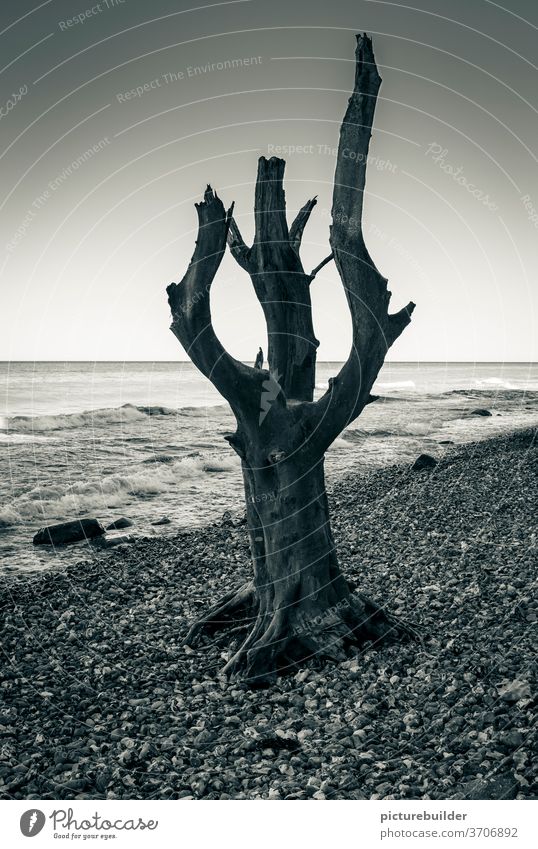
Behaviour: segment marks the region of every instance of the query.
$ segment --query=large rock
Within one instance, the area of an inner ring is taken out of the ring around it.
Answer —
[[[122,517],[114,521],[106,527],[106,531],[113,530],[120,530],[134,526],[134,522],[126,517]]]
[[[426,454],[421,454],[414,462],[411,468],[415,471],[434,468],[438,463],[436,459],[430,455]]]
[[[488,777],[473,779],[462,786],[451,798],[455,799],[478,800],[492,800],[515,799],[518,792],[518,784],[511,772]]]
[[[33,541],[34,545],[63,545],[101,536],[105,534],[105,529],[97,519],[81,519],[46,527],[42,529],[34,536]]]
[[[471,416],[488,417],[492,416],[492,414],[489,410],[481,408],[477,408],[479,409],[472,410],[469,414]]]

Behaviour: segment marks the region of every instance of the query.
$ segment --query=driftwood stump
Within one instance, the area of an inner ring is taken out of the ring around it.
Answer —
[[[300,259],[301,236],[317,201],[309,199],[288,228],[283,182],[285,162],[277,157],[259,159],[255,197],[255,235],[252,247],[246,245],[233,218],[233,206],[227,211],[209,185],[198,208],[199,228],[195,251],[182,282],[168,286],[173,331],[193,361],[229,403],[237,421],[237,430],[226,437],[241,459],[254,575],[249,583],[226,596],[191,628],[188,640],[193,641],[202,631],[222,626],[245,627],[245,640],[224,668],[227,673],[241,673],[254,682],[265,682],[281,670],[312,656],[342,658],[349,644],[395,636],[403,628],[373,603],[351,590],[339,567],[330,523],[324,476],[324,453],[334,440],[373,399],[371,389],[388,350],[410,321],[414,303],[391,315],[388,311],[390,291],[369,255],[363,239],[362,212],[368,150],[380,82],[370,38],[357,36],[355,84],[342,125],[334,184],[329,256],[308,275]],[[248,272],[265,315],[269,338],[268,369],[251,368],[231,357],[216,336],[211,320],[210,289],[227,245],[241,268]],[[312,319],[310,287],[318,270],[333,259],[345,289],[354,328],[350,355],[322,398],[313,402],[317,346]]]

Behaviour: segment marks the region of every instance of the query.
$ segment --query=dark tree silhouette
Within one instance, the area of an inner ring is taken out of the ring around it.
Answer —
[[[259,159],[255,198],[255,236],[252,248],[246,245],[233,218],[233,206],[227,211],[209,185],[203,201],[196,205],[200,226],[194,254],[182,282],[167,287],[173,319],[171,328],[195,364],[230,404],[237,422],[237,431],[225,436],[241,459],[253,566],[253,580],[229,593],[193,626],[187,639],[190,643],[203,631],[243,623],[246,633],[243,644],[225,666],[225,673],[243,673],[250,681],[266,682],[278,671],[312,656],[341,659],[350,644],[394,637],[405,628],[368,599],[353,591],[339,569],[330,523],[324,477],[324,453],[333,441],[374,398],[370,392],[388,349],[409,323],[414,303],[390,316],[387,283],[370,258],[362,234],[362,212],[368,150],[380,80],[369,36],[357,36],[355,84],[341,128],[334,184],[330,238],[331,253],[311,274],[305,273],[300,257],[301,237],[317,199],[308,200],[288,229],[283,184],[285,162],[276,157]],[[249,273],[269,328],[268,370],[251,368],[234,359],[223,347],[213,329],[210,310],[210,289],[227,245],[240,266]],[[317,346],[312,320],[310,286],[318,270],[333,258],[342,281],[352,318],[353,340],[349,357],[320,400],[313,402]]]

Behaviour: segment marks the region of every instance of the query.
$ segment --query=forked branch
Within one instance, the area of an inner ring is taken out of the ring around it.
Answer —
[[[314,334],[309,286],[312,278],[304,271],[299,254],[302,233],[317,199],[309,200],[298,213],[289,230],[287,225],[285,194],[283,183],[285,164],[283,159],[259,157],[255,193],[255,238],[251,248],[246,245],[235,221],[231,219],[228,234],[228,245],[238,264],[250,274],[254,290],[265,316],[268,336],[267,360],[272,374],[278,374],[282,395],[289,399],[311,401],[314,393],[316,352],[319,344]]]
[[[362,223],[363,203],[369,147],[377,97],[381,81],[376,65],[370,37],[360,34],[357,38],[355,84],[341,128],[334,184],[330,241],[334,257],[345,291],[352,319],[353,339],[350,355],[326,394],[314,407],[312,424],[322,448],[327,447],[338,435],[362,410],[368,401],[372,386],[383,363],[387,351],[410,321],[414,306],[412,302],[393,316],[388,313],[390,293],[387,289],[387,281],[380,273],[373,262],[364,243]]]
[[[208,185],[202,202],[196,205],[199,222],[198,235],[194,252],[185,276],[179,284],[172,283],[166,288],[173,319],[171,329],[185,349],[190,358],[198,368],[215,386],[236,412],[244,411],[255,403],[255,388],[263,378],[259,372],[244,365],[230,356],[216,335],[212,323],[210,307],[210,290],[224,253],[233,207],[226,212],[221,200]]]

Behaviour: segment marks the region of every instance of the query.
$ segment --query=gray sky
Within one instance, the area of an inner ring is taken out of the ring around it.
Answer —
[[[253,231],[253,186],[258,156],[287,148],[286,191],[289,215],[315,193],[319,201],[303,240],[304,265],[310,271],[328,252],[329,214],[338,132],[353,80],[354,33],[370,32],[383,81],[377,108],[365,202],[365,230],[370,253],[389,282],[395,310],[412,299],[418,304],[411,326],[391,350],[392,360],[535,360],[537,355],[538,127],[536,72],[537,8],[533,0],[512,0],[506,7],[486,0],[409,0],[409,4],[371,0],[253,0],[208,4],[193,0],[104,0],[100,2],[3,0],[1,7],[0,186],[0,359],[178,359],[186,356],[171,333],[165,285],[181,279],[193,250],[196,222],[194,204],[210,181],[227,205],[235,199],[236,217],[247,240]],[[226,257],[213,290],[214,324],[225,345],[237,358],[252,359],[259,344],[265,345],[265,327],[247,275]],[[346,358],[352,331],[340,282],[333,265],[328,265],[313,283],[314,320],[322,360]]]

